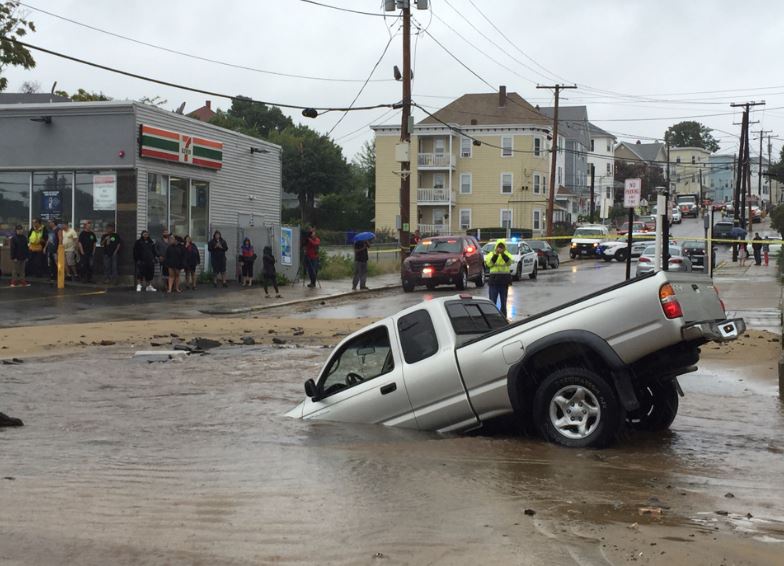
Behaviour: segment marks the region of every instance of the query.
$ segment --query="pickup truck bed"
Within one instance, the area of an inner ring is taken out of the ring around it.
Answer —
[[[496,417],[512,414],[522,424],[539,431],[546,439],[567,446],[601,446],[611,443],[626,426],[651,430],[667,429],[677,413],[680,389],[676,377],[697,368],[699,346],[708,341],[733,340],[746,329],[742,320],[726,320],[723,306],[710,279],[703,274],[658,272],[613,286],[509,325],[488,300],[462,295],[427,301],[384,319],[346,338],[334,351],[317,379],[306,382],[307,399],[289,414],[298,418],[376,423],[445,432],[469,431]]]

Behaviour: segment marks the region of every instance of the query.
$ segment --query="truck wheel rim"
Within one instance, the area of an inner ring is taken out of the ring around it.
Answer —
[[[587,388],[577,385],[570,385],[560,389],[551,399],[549,410],[550,421],[554,428],[563,436],[570,439],[582,439],[591,435],[599,425],[601,418],[601,410],[596,396]]]

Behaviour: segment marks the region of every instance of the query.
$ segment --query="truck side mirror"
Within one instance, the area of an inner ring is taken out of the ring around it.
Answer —
[[[305,392],[308,397],[312,398],[316,397],[317,391],[316,385],[313,379],[308,379],[304,385]]]

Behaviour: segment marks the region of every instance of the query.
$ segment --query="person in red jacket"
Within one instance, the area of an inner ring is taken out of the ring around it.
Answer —
[[[305,266],[310,279],[309,288],[316,288],[317,277],[319,268],[319,254],[320,238],[316,235],[316,231],[315,227],[311,227],[306,233],[305,244],[304,242],[305,258]]]

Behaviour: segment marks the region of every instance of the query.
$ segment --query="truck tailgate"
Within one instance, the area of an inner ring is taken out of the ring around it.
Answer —
[[[681,306],[684,320],[687,324],[695,322],[724,320],[726,316],[723,306],[719,298],[717,291],[708,275],[698,274],[691,272],[667,272],[667,279],[671,282],[676,298]]]

